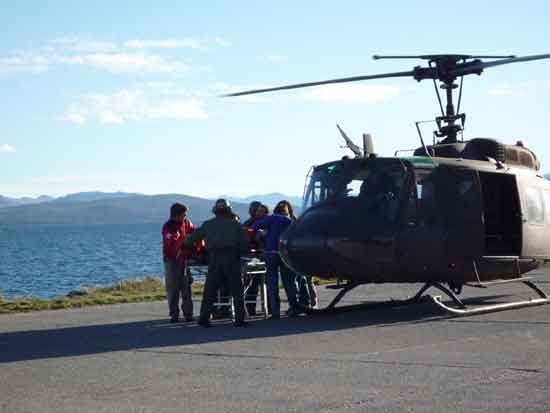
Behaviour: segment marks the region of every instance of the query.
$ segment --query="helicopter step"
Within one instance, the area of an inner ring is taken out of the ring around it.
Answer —
[[[485,283],[482,288],[486,288],[491,284],[501,284],[513,282],[521,282],[536,292],[540,298],[531,298],[527,300],[469,308],[466,305],[451,289],[438,282],[428,282],[412,297],[400,300],[393,300],[382,302],[367,302],[336,307],[336,306],[346,294],[355,288],[368,283],[360,283],[350,282],[327,286],[327,288],[341,290],[331,302],[326,307],[319,309],[315,309],[303,307],[302,311],[308,315],[337,314],[352,311],[380,308],[399,307],[423,303],[427,301],[434,303],[437,307],[454,316],[466,316],[501,311],[531,306],[536,306],[550,303],[550,298],[535,284],[530,279],[530,277],[523,277],[519,279],[507,280],[503,280],[499,282]],[[441,295],[430,295],[424,293],[431,288],[435,288],[439,290],[443,293],[453,302],[452,306],[443,302]],[[474,284],[473,287],[480,287]]]

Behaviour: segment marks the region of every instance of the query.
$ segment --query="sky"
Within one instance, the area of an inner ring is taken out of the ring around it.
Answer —
[[[0,194],[6,196],[60,195],[91,190],[140,192],[145,194],[178,193],[207,197],[228,194],[238,196],[274,192],[301,195],[309,166],[337,159],[347,153],[335,125],[339,123],[352,139],[366,132],[373,134],[376,153],[391,157],[396,150],[420,146],[414,121],[433,119],[439,111],[432,84],[407,78],[378,80],[237,98],[219,98],[220,93],[341,77],[409,70],[423,62],[414,60],[373,61],[373,54],[421,54],[444,53],[524,55],[550,53],[550,3],[539,1],[386,2],[342,1],[297,2],[280,0],[272,5],[249,1],[184,2],[180,1],[23,1],[0,4],[0,114]],[[544,172],[550,172],[550,60],[497,67],[465,79],[462,108],[467,114],[465,138],[493,137],[510,144],[521,138],[541,159]],[[430,137],[434,124],[423,124],[424,137]]]

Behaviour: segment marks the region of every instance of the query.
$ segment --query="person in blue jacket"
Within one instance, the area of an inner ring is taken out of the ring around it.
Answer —
[[[292,222],[288,208],[288,202],[282,200],[274,210],[274,213],[252,224],[252,229],[257,230],[263,230],[267,232],[264,240],[265,250],[265,257],[267,269],[267,282],[268,300],[270,304],[271,312],[271,318],[276,319],[280,318],[279,276],[280,271],[281,278],[289,304],[288,316],[294,316],[299,314],[295,276],[294,272],[283,263],[280,257],[278,250],[279,240],[283,232],[289,227]]]
[[[296,285],[298,302],[301,306],[316,308],[317,304],[317,295],[314,283],[311,275],[306,275],[294,273],[294,284]],[[291,204],[285,200],[281,200],[275,208],[282,214],[290,218],[292,222],[297,221]]]

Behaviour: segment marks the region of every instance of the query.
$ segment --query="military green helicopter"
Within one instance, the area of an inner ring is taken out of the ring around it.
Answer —
[[[299,273],[342,280],[335,287],[341,290],[326,309],[312,311],[336,311],[336,305],[344,295],[357,286],[370,283],[424,283],[414,298],[389,304],[400,305],[418,302],[429,297],[440,307],[453,315],[467,315],[548,303],[550,298],[524,274],[537,268],[542,260],[550,259],[550,182],[543,178],[536,154],[521,143],[506,145],[493,138],[463,139],[466,115],[460,112],[463,80],[466,75],[480,75],[485,69],[502,65],[550,58],[550,54],[527,56],[477,56],[457,54],[437,54],[416,56],[374,56],[374,59],[421,59],[427,61],[427,66],[418,66],[409,71],[350,77],[232,93],[224,96],[236,96],[329,84],[398,77],[411,77],[418,81],[433,80],[441,112],[435,119],[437,127],[432,144],[426,145],[417,123],[421,146],[408,156],[380,157],[374,153],[371,139],[366,136],[363,151],[340,130],[355,155],[313,167],[304,193],[304,212],[283,236],[280,243],[280,253],[286,263]],[[483,288],[510,282],[519,282],[531,288],[539,297],[527,300],[468,308],[459,298],[464,286]],[[438,296],[424,296],[429,288],[438,289],[450,298],[445,301]],[[454,90],[458,88],[458,111],[453,101]],[[437,83],[444,92],[446,104],[444,109]]]

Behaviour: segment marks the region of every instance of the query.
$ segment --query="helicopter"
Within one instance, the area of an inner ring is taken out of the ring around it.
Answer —
[[[489,312],[549,303],[550,298],[525,274],[539,267],[542,261],[550,259],[550,181],[543,179],[536,154],[519,141],[513,146],[492,138],[463,139],[466,116],[460,109],[464,77],[482,74],[486,68],[550,58],[550,54],[523,56],[480,56],[460,54],[435,54],[413,56],[372,56],[376,59],[420,59],[428,63],[407,71],[341,78],[230,93],[223,96],[238,96],[338,83],[410,76],[417,81],[432,80],[441,112],[436,118],[432,144],[426,145],[416,122],[421,145],[409,156],[382,157],[375,154],[371,137],[365,134],[363,151],[353,143],[338,125],[338,129],[355,155],[313,166],[308,175],[304,193],[302,214],[281,237],[279,249],[283,261],[297,273],[314,275],[321,278],[338,278],[338,283],[331,287],[341,290],[326,308],[305,312],[332,312],[342,308],[335,305],[350,291],[360,285],[378,283],[423,283],[417,294],[405,300],[391,301],[387,305],[407,305],[429,299],[446,312],[458,316]],[[526,300],[468,308],[459,297],[465,286],[483,288],[516,281],[532,289],[539,297]],[[449,297],[444,301],[440,296],[424,295],[432,287]],[[444,92],[445,108],[436,82]],[[458,88],[458,102],[456,110],[453,99]]]

